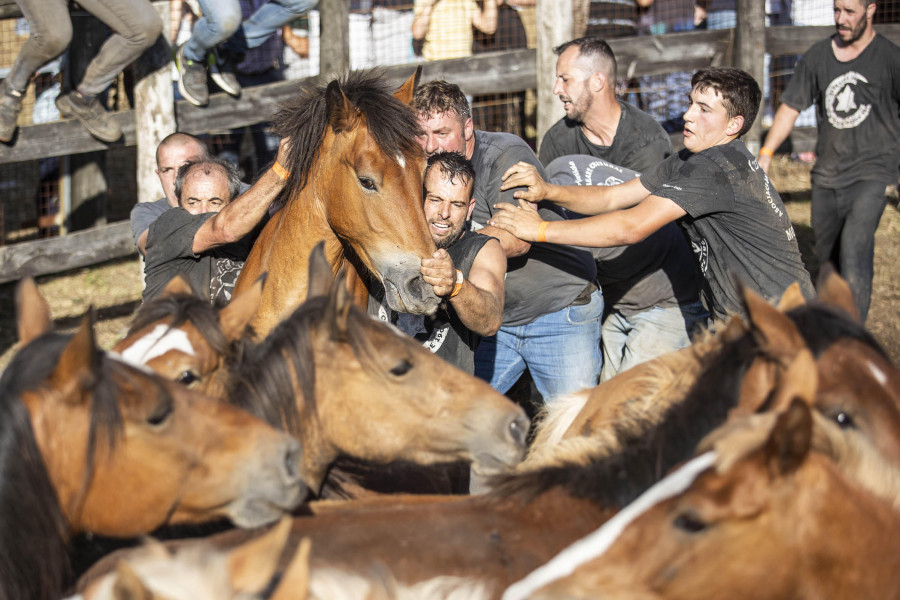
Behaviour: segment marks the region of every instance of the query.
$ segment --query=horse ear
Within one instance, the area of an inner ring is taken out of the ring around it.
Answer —
[[[182,273],[178,273],[167,283],[160,295],[161,296],[191,295],[194,293],[190,283],[186,276]]]
[[[257,313],[261,299],[262,293],[268,273],[264,272],[253,284],[250,288],[235,296],[231,300],[219,313],[219,320],[221,329],[227,341],[233,341],[239,339],[244,335],[249,324]]]
[[[348,315],[353,304],[353,300],[347,284],[346,270],[342,269],[335,280],[330,291],[328,303],[325,310],[323,322],[329,327],[332,339],[340,339],[346,336],[348,329]]]
[[[393,94],[395,98],[407,105],[411,104],[414,94],[416,88],[420,79],[423,66],[419,65],[412,76],[402,85]]]
[[[116,578],[113,587],[112,596],[114,600],[153,600],[153,595],[134,570],[126,561],[119,561],[116,568]]]
[[[749,318],[751,332],[762,350],[775,357],[788,358],[793,357],[800,349],[805,348],[805,342],[791,319],[751,290],[745,286],[742,291],[745,308]]]
[[[305,536],[301,541],[290,563],[284,573],[277,587],[270,600],[306,600],[308,596],[310,576],[309,560],[311,548],[311,539]]]
[[[342,90],[338,81],[333,79],[327,86],[325,95],[326,103],[326,113],[328,118],[328,122],[335,133],[352,130],[356,124],[358,117],[358,113],[347,98]]]
[[[777,305],[777,309],[783,313],[805,305],[806,301],[802,294],[800,286],[798,282],[794,282],[786,289]]]
[[[860,316],[851,290],[848,284],[836,271],[831,263],[828,263],[822,267],[818,278],[817,287],[818,299],[822,302],[833,307],[838,308],[843,310],[858,323],[860,322]]]
[[[789,474],[798,468],[805,459],[810,449],[812,437],[812,416],[811,409],[806,403],[799,399],[794,399],[786,410],[779,415],[766,446],[767,458],[771,475],[776,476]]]
[[[81,402],[83,398],[79,392],[92,384],[99,370],[102,356],[97,347],[95,341],[93,326],[93,307],[91,307],[82,319],[81,325],[67,345],[49,379],[53,388],[62,391],[65,398],[70,401]]]
[[[316,244],[311,253],[309,261],[309,269],[307,299],[309,298],[327,295],[334,281],[334,276],[330,265],[327,260],[325,253],[325,244],[324,240]]]
[[[227,570],[233,589],[237,592],[248,594],[255,594],[263,590],[272,578],[276,570],[280,556],[290,533],[292,521],[290,517],[285,516],[275,526],[265,533],[237,547],[229,552],[227,563]]]
[[[33,278],[29,276],[22,279],[17,286],[15,295],[18,314],[17,324],[20,343],[24,345],[50,330],[51,326],[50,310],[48,304],[39,291]]]

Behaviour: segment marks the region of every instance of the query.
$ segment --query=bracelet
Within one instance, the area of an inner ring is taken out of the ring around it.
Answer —
[[[547,242],[546,235],[546,230],[549,225],[550,221],[541,221],[538,227],[537,242]]]
[[[456,281],[453,289],[449,297],[452,298],[459,294],[462,288],[464,281],[464,277],[462,272],[457,269],[456,272]]]
[[[759,149],[759,155],[763,156],[772,157],[774,153],[772,149],[771,149],[764,146]]]
[[[289,179],[291,173],[287,170],[276,160],[273,164],[271,168],[279,178],[285,181]]]

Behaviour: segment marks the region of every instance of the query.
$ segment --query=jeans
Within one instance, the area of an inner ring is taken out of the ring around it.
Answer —
[[[205,64],[206,58],[210,51],[221,43],[226,41],[240,28],[242,21],[242,14],[239,0],[198,0],[203,16],[194,23],[190,39],[184,44],[184,55],[187,59]]]
[[[255,11],[250,18],[244,21],[238,31],[226,42],[225,47],[228,51],[241,56],[249,49],[256,48],[265,42],[268,38],[287,24],[316,7],[318,0],[269,0]]]
[[[691,345],[690,335],[696,331],[698,327],[706,324],[709,314],[700,301],[683,306],[667,307],[654,307],[627,317],[619,312],[612,312],[605,320],[602,327],[603,364],[600,381],[604,381],[636,365],[675,350]]]
[[[831,261],[851,288],[861,319],[865,322],[870,304],[874,265],[875,232],[887,203],[884,182],[860,181],[839,189],[828,189],[812,185],[812,205],[811,209],[812,225],[815,238],[815,253],[820,265]]]
[[[599,290],[592,294],[588,304],[563,308],[557,312],[544,315],[525,325],[502,327],[495,336],[484,338],[475,353],[475,375],[484,380],[501,393],[507,392],[523,373],[527,367],[539,392],[546,401],[596,385],[602,362],[600,351],[600,322],[604,304],[602,294]]]

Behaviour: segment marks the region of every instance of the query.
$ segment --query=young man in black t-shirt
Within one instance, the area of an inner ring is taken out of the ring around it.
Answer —
[[[532,165],[518,163],[506,172],[502,189],[524,186],[528,189],[515,192],[521,206],[498,205],[490,224],[522,239],[596,247],[636,244],[671,221],[677,221],[689,238],[705,279],[703,297],[708,309],[719,319],[733,312],[742,313],[741,299],[732,275],[765,298],[776,299],[795,280],[808,298],[814,294],[810,278],[802,263],[793,227],[777,192],[739,137],[748,131],[757,114],[762,94],[758,85],[747,72],[733,68],[709,68],[698,71],[692,79],[691,106],[685,114],[684,149],[643,174],[640,178],[610,187],[560,186],[547,184]],[[524,200],[537,201],[548,200],[573,211],[594,216],[574,221],[546,222]]]

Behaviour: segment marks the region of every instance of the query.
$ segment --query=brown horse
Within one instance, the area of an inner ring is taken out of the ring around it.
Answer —
[[[301,502],[307,491],[298,474],[302,450],[296,441],[240,410],[210,400],[151,373],[125,364],[95,347],[90,313],[74,336],[49,333],[49,310],[30,279],[19,286],[19,330],[22,346],[0,378],[0,598],[58,598],[66,575],[66,549],[71,536],[82,531],[121,538],[146,533],[166,524],[195,523],[226,517],[242,527],[255,527],[272,521]]]
[[[895,544],[900,534],[900,513],[888,502],[863,490],[839,471],[831,460],[812,451],[812,415],[805,402],[795,401],[753,445],[743,441],[729,449],[729,437],[719,440],[715,450],[699,457],[666,479],[671,489],[655,498],[648,494],[609,523],[553,561],[527,581],[508,589],[503,600],[575,598],[645,599],[668,600],[703,598],[765,599],[826,598],[837,600],[863,598],[900,598],[900,555]]]
[[[333,277],[321,243],[312,253],[309,269],[310,297],[259,344],[248,338],[235,339],[253,313],[262,282],[240,294],[216,316],[215,310],[183,291],[175,281],[163,297],[141,309],[130,334],[119,348],[124,357],[153,357],[142,363],[175,380],[195,380],[206,393],[229,401],[294,434],[304,446],[303,480],[318,491],[332,463],[341,455],[378,463],[406,461],[422,464],[473,461],[484,471],[497,472],[517,464],[523,455],[528,422],[522,410],[484,383],[443,361],[392,327],[368,317],[354,304],[341,280]]]
[[[395,311],[426,315],[435,312],[440,300],[420,275],[421,258],[430,258],[436,250],[425,221],[422,199],[424,154],[416,139],[420,129],[414,114],[409,107],[419,70],[393,96],[378,72],[353,72],[341,81],[333,81],[326,87],[307,86],[277,114],[273,122],[276,133],[291,139],[287,204],[269,221],[252,249],[234,291],[246,290],[264,271],[270,274],[253,327],[263,337],[305,299],[308,285],[303,268],[317,242],[324,241],[326,256],[334,274],[345,267],[357,302],[364,305],[368,294],[363,280],[375,275],[385,287],[387,301]]]

